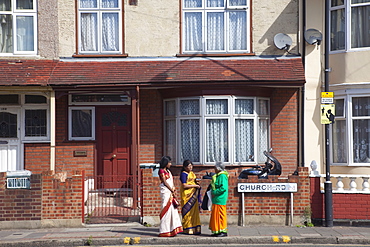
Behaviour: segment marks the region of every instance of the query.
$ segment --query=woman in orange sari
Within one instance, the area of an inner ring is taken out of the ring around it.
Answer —
[[[181,203],[182,211],[181,209],[182,217],[182,225],[185,233],[190,235],[194,234],[196,235],[201,234],[201,228],[199,212],[199,197],[200,185],[197,184],[196,176],[193,171],[193,163],[189,160],[185,160],[183,163],[183,167],[180,175],[181,185],[180,191],[181,195]]]
[[[172,237],[183,231],[179,214],[177,207],[178,205],[175,196],[175,189],[172,174],[169,169],[171,165],[171,158],[168,156],[163,156],[160,162],[160,168],[158,173],[161,181],[160,188],[161,201],[162,203],[160,216],[159,237]]]

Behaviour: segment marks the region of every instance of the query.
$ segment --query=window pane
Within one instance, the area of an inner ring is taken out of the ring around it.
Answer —
[[[346,121],[344,120],[336,120],[334,124],[333,125],[333,162],[336,163],[347,163],[347,152],[346,131]]]
[[[202,0],[184,0],[184,4],[185,8],[189,8],[202,7]]]
[[[235,114],[253,114],[254,110],[254,103],[252,99],[236,99],[235,102]]]
[[[98,33],[97,29],[98,27],[97,18],[97,14],[95,13],[82,13],[81,16],[81,50],[84,51],[97,51],[98,49]]]
[[[175,101],[165,101],[165,116],[175,116],[176,112],[176,105]]]
[[[253,120],[249,119],[236,119],[235,122],[235,134],[235,161],[238,162],[243,162],[254,161],[254,129]]]
[[[365,120],[361,119],[363,120],[353,120],[353,143],[354,153],[353,155],[355,164],[356,163],[366,163],[370,162],[369,155],[369,143],[370,137],[369,139],[370,131],[370,120]]]
[[[361,3],[370,3],[370,0],[352,0],[351,2],[352,4]]]
[[[19,96],[17,95],[0,95],[0,104],[19,104]]]
[[[201,51],[203,50],[202,41],[202,13],[198,12],[193,13],[191,12],[186,12],[185,15],[185,50],[188,51]]]
[[[188,159],[194,162],[199,162],[200,160],[200,125],[200,121],[197,119],[190,119],[186,120],[181,120],[181,135],[180,160],[184,160]]]
[[[206,114],[228,114],[228,100],[224,99],[208,99],[210,100],[206,100]]]
[[[215,161],[228,162],[229,160],[228,153],[228,121],[225,119],[207,119],[206,122],[206,162],[217,162]]]
[[[16,9],[33,9],[33,0],[16,0]]]
[[[17,33],[17,51],[34,51],[34,25],[33,20],[34,22],[33,16],[18,16],[16,17]]]
[[[344,9],[338,9],[340,10],[331,11],[331,49],[332,51],[345,49],[345,14]]]
[[[90,95],[72,95],[72,102],[116,102],[118,103],[123,102],[127,102],[129,101],[129,97],[127,95],[119,94],[98,94],[94,95],[92,94]]]
[[[28,104],[40,104],[47,103],[47,100],[45,96],[39,95],[25,95],[25,103]]]
[[[80,0],[80,8],[97,8],[97,0]]]
[[[10,113],[6,112],[0,112],[0,137],[3,138],[17,138],[17,115],[15,114]]]
[[[102,0],[102,8],[118,8],[118,0]]]
[[[246,50],[247,48],[247,40],[246,42],[247,36],[247,27],[246,29],[247,21],[247,13],[244,11],[231,11],[233,12],[229,12],[229,50]]]
[[[215,12],[213,13],[208,13],[207,16],[207,50],[214,51],[220,50],[224,50],[225,49],[224,44],[224,13],[222,12]]]
[[[269,147],[269,120],[267,119],[260,119],[259,122],[259,143],[258,162],[260,163],[264,162],[266,160],[266,156],[263,153],[263,151],[268,151]]]
[[[359,116],[370,116],[370,98],[366,97],[357,97],[352,99],[352,113],[354,117]]]
[[[362,7],[353,7],[351,11],[352,11],[351,24],[351,47],[353,48],[368,47],[370,46],[370,31],[369,33],[370,27],[370,6],[364,6]]]
[[[118,13],[103,13],[102,18],[102,38],[103,48],[102,46],[103,51],[118,51],[119,49],[119,25],[118,21],[119,17],[118,18]]]
[[[207,7],[224,7],[224,0],[207,0]]]
[[[338,99],[334,101],[335,105],[335,109],[336,115],[338,118],[339,116],[344,117],[344,99]]]
[[[72,110],[72,137],[92,137],[92,110]]]
[[[175,163],[176,163],[176,124],[175,120],[167,120],[166,119],[164,128],[165,134],[165,146],[164,150],[166,154],[172,158],[172,162]]]
[[[0,3],[0,11],[11,11],[12,9],[11,0],[1,0]]]
[[[25,136],[29,137],[42,136],[46,136],[47,132],[47,112],[44,108],[39,110],[26,110],[25,113]]]
[[[13,51],[13,30],[12,19],[12,15],[0,15],[1,26],[0,29],[0,45],[1,49],[0,52],[3,53],[12,53]]]
[[[344,0],[331,0],[331,5],[332,7],[339,6],[344,4]]]
[[[247,2],[246,4],[246,0],[229,0],[229,5],[232,6],[246,6]]]
[[[258,99],[258,114],[261,115],[269,115],[269,102],[268,100],[264,100],[260,99],[259,101]]]
[[[199,100],[181,100],[180,103],[180,109],[181,115],[199,115]]]

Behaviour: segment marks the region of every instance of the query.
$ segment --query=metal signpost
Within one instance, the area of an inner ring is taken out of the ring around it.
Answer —
[[[291,226],[293,223],[293,192],[297,192],[297,183],[238,183],[238,192],[242,193],[242,200],[241,204],[242,212],[242,226],[244,226],[245,218],[244,192],[245,193],[250,192],[248,193],[255,192],[253,193],[260,192],[289,192],[290,194],[291,206],[291,215],[290,213]]]

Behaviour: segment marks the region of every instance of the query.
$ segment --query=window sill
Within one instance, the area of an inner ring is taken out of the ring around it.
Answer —
[[[75,54],[73,55],[72,56],[72,57],[77,58],[106,58],[113,57],[115,58],[128,57],[128,54]]]
[[[255,53],[229,53],[225,54],[219,53],[215,54],[209,53],[200,54],[198,53],[194,54],[190,54],[191,53],[187,54],[176,54],[177,57],[226,57],[243,56],[255,56]]]

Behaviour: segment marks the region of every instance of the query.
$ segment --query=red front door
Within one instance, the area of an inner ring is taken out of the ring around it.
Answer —
[[[130,161],[131,131],[131,108],[128,106],[113,107],[105,106],[103,107],[97,107],[97,117],[96,121],[97,137],[97,175],[101,175],[103,184],[98,185],[98,187],[111,188],[120,188],[124,187],[131,172]]]

